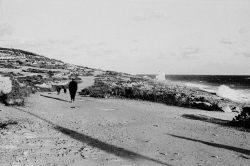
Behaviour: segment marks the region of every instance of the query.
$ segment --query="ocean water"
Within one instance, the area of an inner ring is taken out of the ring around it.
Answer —
[[[231,99],[231,100],[236,101],[242,103],[250,104],[250,76],[244,75],[165,75],[165,81],[169,81],[174,82],[205,91],[210,92],[208,93],[213,93],[219,96]],[[143,76],[147,76],[154,79],[158,76],[156,75],[140,75]]]

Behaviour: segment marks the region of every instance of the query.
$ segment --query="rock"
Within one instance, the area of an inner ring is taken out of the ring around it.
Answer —
[[[14,100],[13,99],[10,99],[6,100],[6,103],[9,105],[13,105],[14,104]]]
[[[17,105],[22,105],[24,101],[24,99],[22,99],[18,98],[20,99],[15,99],[14,103]]]
[[[233,112],[231,108],[232,106],[227,103],[218,103],[217,106],[220,110],[220,111],[225,112]]]
[[[28,151],[24,151],[23,154],[23,156],[26,156],[30,153]]]
[[[236,106],[235,105],[232,109],[232,112],[236,112],[239,113],[243,110],[242,109]]]
[[[161,152],[158,154],[164,155],[168,155],[168,153]]]
[[[224,106],[220,109],[224,112],[228,112],[226,113],[232,112],[231,108],[228,106]]]
[[[212,110],[212,104],[207,102],[201,102],[197,101],[199,102],[194,102],[194,107],[199,109],[208,110]]]
[[[0,76],[0,96],[2,94],[6,94],[11,92],[12,88],[12,82],[9,77],[1,77],[1,74]]]

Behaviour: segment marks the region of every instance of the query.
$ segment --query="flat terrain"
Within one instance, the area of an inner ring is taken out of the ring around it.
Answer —
[[[96,166],[100,165],[109,166],[155,166],[159,165],[172,166],[216,166],[248,166],[250,162],[250,134],[249,130],[239,129],[225,125],[226,122],[234,117],[237,113],[228,113],[212,112],[195,109],[189,109],[142,101],[115,99],[99,99],[77,96],[75,103],[69,103],[70,100],[69,93],[57,95],[55,91],[50,93],[38,93],[28,98],[27,103],[25,107],[6,107],[0,104],[0,122],[2,122],[0,130],[0,166],[18,166],[23,165],[32,166],[36,165],[48,166],[52,165],[59,166]],[[93,77],[83,77],[83,83],[79,85],[79,90],[93,83]]]

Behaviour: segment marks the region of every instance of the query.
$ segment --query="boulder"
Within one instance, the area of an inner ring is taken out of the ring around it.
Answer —
[[[234,105],[232,104],[234,103],[220,102],[217,104],[218,109],[223,112],[240,112],[240,108]]]
[[[228,112],[226,113],[231,112],[232,112],[231,108],[227,105],[228,106],[224,106],[220,109],[224,112]]]
[[[12,83],[9,77],[1,77],[0,75],[0,96],[11,92],[12,88]]]
[[[236,106],[235,105],[232,109],[232,112],[236,112],[239,113],[243,110],[242,109]]]
[[[213,108],[212,104],[208,102],[204,102],[196,101],[198,102],[194,102],[193,105],[195,108],[206,110],[212,110]]]

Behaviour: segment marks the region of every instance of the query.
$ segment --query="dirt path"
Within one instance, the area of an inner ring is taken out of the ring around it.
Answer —
[[[134,166],[155,166],[159,165],[172,166],[194,166],[203,165],[210,166],[237,165],[248,166],[250,162],[250,132],[223,125],[228,120],[236,115],[233,113],[226,113],[212,112],[174,107],[154,103],[139,101],[111,99],[98,99],[76,96],[76,103],[69,103],[69,94],[64,94],[56,95],[56,91],[51,93],[38,93],[29,98],[26,108],[18,107],[15,108],[0,106],[0,119],[2,123],[0,130],[0,166],[7,166],[11,165],[15,166],[24,165],[32,166],[36,165],[81,166],[96,166],[100,165],[111,166],[129,165]],[[85,77],[83,84],[78,86],[82,88],[93,83],[93,77]],[[5,127],[3,122],[7,122]]]

